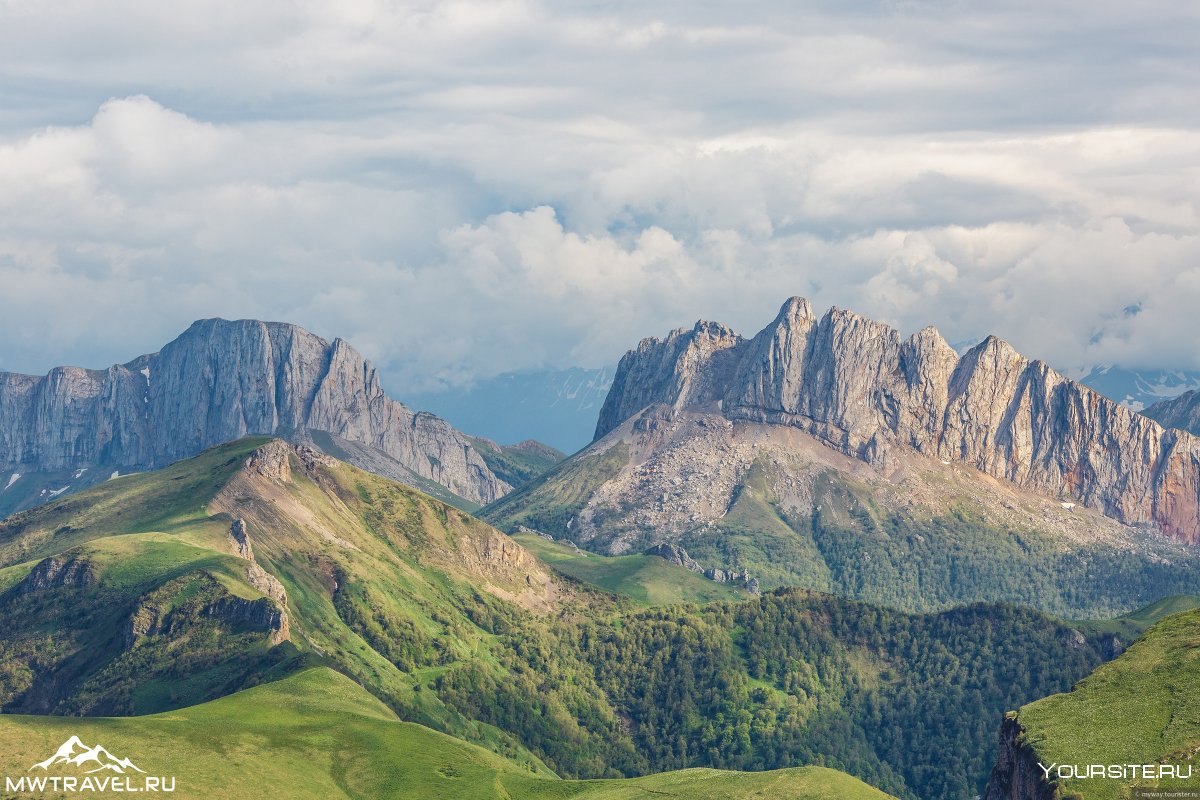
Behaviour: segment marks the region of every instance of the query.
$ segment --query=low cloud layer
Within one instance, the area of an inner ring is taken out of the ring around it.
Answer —
[[[1194,56],[1200,19],[1186,4],[885,2],[809,4],[759,2],[725,10],[692,3],[406,3],[272,4],[26,3],[0,1],[0,109],[0,369],[40,372],[59,362],[101,366],[156,348],[200,316],[255,317],[294,321],[328,337],[343,335],[380,364],[397,395],[529,366],[610,363],[639,339],[705,317],[754,333],[790,294],[854,309],[912,331],[932,322],[953,342],[998,333],[1023,351],[1069,369],[1092,363],[1200,368],[1195,309],[1200,305],[1200,63]]]

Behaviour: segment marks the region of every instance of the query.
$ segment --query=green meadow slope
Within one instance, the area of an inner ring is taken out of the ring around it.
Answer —
[[[612,800],[663,795],[694,798],[698,800],[782,797],[810,800],[885,800],[889,796],[843,773],[817,767],[749,774],[696,769],[624,780],[568,781],[533,775],[527,769],[486,750],[400,719],[385,705],[347,677],[328,669],[316,668],[204,704],[155,715],[119,719],[0,716],[0,772],[12,778],[83,774],[81,769],[66,764],[31,770],[29,766],[48,757],[72,735],[90,746],[100,744],[117,758],[127,758],[150,775],[175,779],[173,797],[222,800],[269,797],[284,800],[351,798],[366,800],[559,800]],[[115,791],[94,796],[126,796]]]
[[[1023,706],[1008,725],[1015,725],[1014,757],[1036,767],[1036,761],[1046,765],[1171,765],[1190,772],[1191,778],[1153,777],[1131,774],[1116,777],[1066,778],[1057,781],[1058,797],[1091,800],[1116,800],[1129,797],[1134,789],[1195,789],[1200,783],[1200,637],[1200,608],[1173,614],[1155,624],[1117,659],[1101,666],[1069,692],[1051,696]],[[1007,783],[1012,781],[1011,770],[999,770],[988,798],[1008,796]]]
[[[609,557],[581,550],[563,542],[549,540],[534,534],[516,534],[513,539],[560,573],[609,592],[628,597],[641,605],[663,605],[744,599],[747,594],[731,584],[717,583],[657,556],[640,555]]]
[[[542,769],[541,762],[511,735],[462,716],[419,686],[456,661],[485,658],[488,641],[513,618],[571,604],[571,590],[514,542],[465,513],[413,490],[308,450],[265,439],[249,439],[218,447],[158,472],[122,477],[0,522],[0,610],[9,624],[0,633],[0,707],[9,712],[88,714],[144,714],[201,702],[320,663],[334,663],[407,718],[475,741]],[[233,534],[235,519],[246,533],[242,543]]]

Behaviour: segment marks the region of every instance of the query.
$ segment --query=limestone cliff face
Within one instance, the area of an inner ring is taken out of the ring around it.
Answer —
[[[412,411],[383,393],[375,367],[340,338],[330,343],[294,325],[249,320],[229,321],[214,319],[197,322],[158,353],[101,371],[67,367],[53,369],[46,377],[0,374],[0,469],[27,472],[100,467],[125,472],[159,467],[220,443],[253,434],[290,436],[316,430],[380,451],[417,476],[437,482],[463,497],[483,504],[496,499],[512,488],[495,476],[464,436],[438,417]]]
[[[1039,768],[1036,755],[1021,739],[1022,730],[1015,716],[1011,714],[1006,716],[1002,724],[999,739],[999,752],[988,783],[984,800],[1053,800],[1057,796],[1053,785],[1045,780],[1043,771]]]
[[[798,428],[847,455],[884,467],[899,447],[969,466],[1024,488],[1088,505],[1126,524],[1153,525],[1181,541],[1200,543],[1200,439],[1178,430],[1170,430],[1062,376],[1041,361],[1026,359],[1003,341],[991,336],[960,357],[932,327],[905,338],[894,328],[836,308],[817,319],[806,299],[792,298],[771,324],[749,341],[712,322],[673,332],[664,340],[646,339],[624,357],[597,426],[597,440],[651,405],[677,412],[684,408],[717,408],[730,421],[750,421]]]
[[[722,325],[701,321],[690,331],[683,329],[672,331],[665,340],[647,338],[621,359],[616,376],[601,410],[596,435],[597,439],[649,405],[664,402],[677,408],[714,402],[719,398],[734,362],[733,358],[744,344],[744,339]]]

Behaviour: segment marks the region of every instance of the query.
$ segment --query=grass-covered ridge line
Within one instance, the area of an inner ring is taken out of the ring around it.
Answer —
[[[519,524],[559,535],[567,535],[570,521],[585,506],[593,490],[618,472],[630,459],[627,445],[620,443],[604,451],[574,457],[563,462],[526,485],[480,510],[481,517],[502,530],[511,531]]]
[[[1150,627],[1165,617],[1200,607],[1200,597],[1193,595],[1170,595],[1146,606],[1110,619],[1092,620],[1081,620],[1071,624],[1082,631],[1113,634],[1126,643],[1131,643],[1140,636]]]
[[[242,466],[249,455],[271,440],[263,437],[249,437],[233,443],[216,447],[158,471],[123,476],[0,521],[0,564],[7,565],[58,553],[82,542],[115,534],[157,531],[172,533],[198,529],[211,522],[207,504]]]
[[[545,474],[566,458],[565,454],[552,447],[530,440],[513,445],[505,446],[484,438],[468,437],[468,440],[496,476],[514,487],[520,487]]]
[[[175,777],[175,798],[205,800],[238,800],[266,797],[294,800],[345,798],[368,800],[559,800],[615,800],[671,792],[700,800],[708,798],[794,797],[798,800],[886,800],[886,795],[848,776],[816,767],[750,775],[699,770],[620,781],[564,781],[530,774],[526,769],[486,750],[399,719],[387,707],[348,678],[328,669],[310,669],[288,678],[201,705],[152,716],[119,719],[0,716],[0,770],[11,776],[33,775],[28,766],[49,756],[65,739],[77,734],[88,746],[99,743],[118,757],[127,757],[150,774]],[[63,767],[54,774],[75,774]]]
[[[412,489],[328,459],[307,465],[286,444],[253,439],[224,445],[160,471],[121,478],[17,516],[0,524],[0,615],[10,622],[0,634],[0,704],[10,710],[77,713],[147,713],[212,698],[317,663],[334,663],[407,718],[480,743],[542,770],[541,762],[509,734],[460,715],[420,685],[448,663],[478,657],[503,619],[527,613],[520,603],[549,603],[555,589],[551,573],[493,529]],[[249,582],[249,561],[239,557],[229,529],[234,517],[246,519],[256,563],[285,588],[290,637],[272,645],[279,632],[239,621],[251,613],[236,601],[262,596]],[[32,590],[29,575],[38,570],[69,575],[53,565],[60,561],[86,563],[85,580],[59,580]],[[251,463],[266,451],[289,454],[270,469]],[[130,635],[135,624],[148,629],[145,636]]]
[[[744,599],[745,593],[731,584],[717,583],[657,556],[639,555],[608,557],[580,550],[567,543],[552,541],[533,534],[517,534],[513,538],[543,561],[562,574],[612,593],[628,597],[643,605],[664,605]]]
[[[1042,763],[1078,765],[1102,764],[1173,765],[1191,768],[1191,779],[1130,780],[1099,778],[1060,781],[1059,790],[1063,797],[1090,800],[1116,800],[1127,797],[1134,786],[1162,789],[1195,788],[1200,777],[1200,695],[1195,688],[1200,685],[1200,608],[1171,615],[1158,622],[1116,660],[1103,665],[1067,693],[1051,696],[1021,707],[1016,719],[1024,731],[1022,740]]]

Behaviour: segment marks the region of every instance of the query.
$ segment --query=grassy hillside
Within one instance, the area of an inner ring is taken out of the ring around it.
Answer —
[[[554,448],[531,440],[512,445],[504,446],[484,438],[468,437],[472,445],[497,477],[515,487],[520,487],[548,472],[556,465],[565,459],[566,455]]]
[[[746,594],[735,586],[715,582],[659,557],[642,555],[609,557],[583,551],[564,543],[551,541],[533,534],[518,534],[512,538],[560,573],[615,594],[626,596],[643,605],[663,605],[743,599]]]
[[[1200,607],[1200,597],[1192,595],[1171,595],[1137,610],[1106,620],[1088,620],[1071,623],[1078,629],[1089,632],[1113,634],[1126,643],[1132,642],[1139,637],[1150,627],[1167,616]]]
[[[482,518],[504,530],[513,530],[518,523],[563,537],[569,534],[570,522],[588,502],[593,491],[629,463],[629,450],[624,444],[619,444],[601,453],[581,453],[561,463],[545,474],[483,509],[481,513]]]
[[[1021,707],[1016,719],[1024,730],[1023,740],[1044,764],[1178,765],[1193,770],[1190,779],[1158,778],[1150,780],[1137,777],[1074,779],[1060,781],[1062,797],[1107,800],[1129,797],[1131,788],[1195,788],[1200,777],[1200,699],[1195,690],[1200,683],[1200,610],[1192,610],[1165,617],[1117,659],[1100,667],[1068,693],[1055,695]]]
[[[213,449],[161,471],[120,478],[0,522],[0,611],[10,623],[0,634],[0,702],[7,711],[107,714],[148,713],[213,698],[317,663],[334,662],[406,717],[475,741],[542,769],[541,762],[511,735],[461,716],[419,685],[457,661],[478,658],[508,620],[567,601],[552,573],[504,536],[466,514],[403,486],[310,452],[304,459],[284,443],[252,438]],[[241,556],[230,530],[233,519],[244,520],[254,561]],[[286,597],[264,597],[264,575],[276,580]],[[286,632],[271,616],[286,614]]]
[[[385,799],[540,800],[546,799],[611,800],[669,793],[695,798],[793,797],[799,800],[884,800],[888,796],[844,774],[821,768],[803,768],[756,774],[693,770],[630,780],[566,781],[531,775],[527,770],[488,751],[397,718],[385,705],[347,678],[329,669],[311,669],[280,681],[253,688],[216,701],[163,714],[125,719],[72,719],[0,715],[0,770],[12,777],[81,773],[70,765],[29,772],[29,766],[51,755],[72,734],[89,746],[99,743],[119,758],[128,758],[152,776],[174,777],[176,788],[171,797],[213,800],[270,797],[290,800],[344,798]]]

